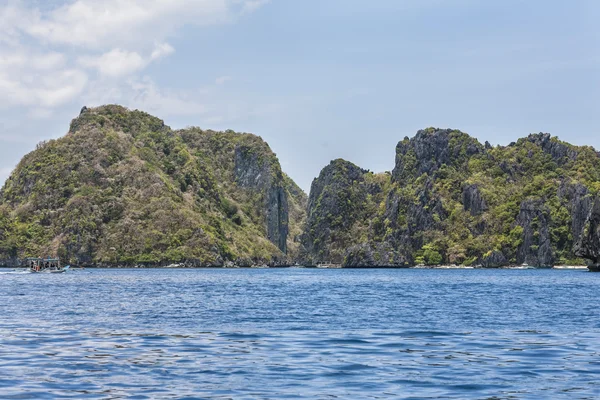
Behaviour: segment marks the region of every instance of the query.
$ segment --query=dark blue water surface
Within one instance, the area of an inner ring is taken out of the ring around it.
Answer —
[[[0,399],[118,399],[182,399],[186,398],[239,399],[331,398],[346,399],[404,398],[425,399],[600,399],[600,274],[577,271],[541,270],[382,270],[265,269],[129,270],[80,270],[58,275],[0,273]]]

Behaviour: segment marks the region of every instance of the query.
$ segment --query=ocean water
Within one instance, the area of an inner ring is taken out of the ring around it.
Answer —
[[[600,275],[579,270],[429,270],[211,269],[89,270],[50,275],[0,273],[0,399],[419,399],[600,399]]]

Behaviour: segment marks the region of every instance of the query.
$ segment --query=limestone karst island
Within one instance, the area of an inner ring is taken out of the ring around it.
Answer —
[[[64,137],[44,142],[22,159],[0,192],[0,264],[15,267],[28,257],[50,255],[79,266],[242,266],[337,265],[345,267],[402,267],[451,264],[466,266],[498,267],[524,264],[536,267],[589,264],[593,271],[600,260],[600,155],[590,146],[573,146],[545,133],[532,134],[505,146],[492,146],[458,130],[431,128],[418,131],[414,137],[401,139],[396,148],[395,166],[391,172],[373,173],[342,159],[331,161],[314,180],[308,196],[283,172],[277,157],[259,136],[231,131],[219,132],[194,128],[173,130],[156,117],[115,105],[83,108]]]

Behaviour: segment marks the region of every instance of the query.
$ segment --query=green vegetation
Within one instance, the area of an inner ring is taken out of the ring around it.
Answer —
[[[72,123],[69,133],[61,139],[40,143],[35,151],[25,156],[0,192],[0,261],[32,256],[56,255],[71,263],[103,265],[161,264],[183,262],[189,265],[225,265],[229,260],[243,266],[260,263],[327,262],[372,266],[452,263],[456,264],[498,266],[510,263],[540,265],[584,263],[574,255],[573,245],[582,235],[586,218],[600,189],[600,157],[592,147],[576,147],[545,134],[533,134],[507,146],[484,145],[461,131],[429,128],[418,132],[415,137],[402,140],[396,147],[396,165],[392,172],[374,174],[342,159],[332,161],[313,182],[309,199],[281,169],[276,156],[260,137],[228,131],[220,132],[191,128],[173,131],[155,116],[117,106],[86,109]]]
[[[580,235],[584,220],[591,206],[591,199],[600,189],[600,158],[592,147],[577,147],[543,134],[535,134],[507,146],[482,145],[475,139],[460,131],[429,128],[421,131],[412,139],[406,138],[397,145],[396,166],[389,180],[385,174],[373,175],[346,161],[337,160],[325,168],[313,185],[310,196],[305,244],[314,260],[333,255],[334,260],[344,260],[345,250],[355,246],[363,246],[361,251],[352,253],[352,263],[357,264],[356,254],[370,257],[371,263],[389,256],[376,249],[392,249],[403,254],[401,259],[413,264],[433,265],[442,263],[500,265],[525,262],[531,265],[546,265],[584,262],[573,254],[573,244]],[[345,165],[352,165],[352,174],[346,173]],[[367,187],[378,187],[373,192]],[[364,246],[374,250],[369,253]]]
[[[297,233],[304,217],[305,194],[287,177],[282,174],[277,158],[264,141],[255,135],[201,130],[197,127],[174,132],[159,119],[139,111],[131,111],[119,106],[105,106],[94,109],[86,109],[72,122],[70,132],[63,138],[42,143],[31,153],[24,157],[0,193],[0,259],[34,256],[57,255],[71,263],[105,265],[128,264],[156,264],[183,262],[193,265],[221,265],[228,260],[242,263],[287,262],[286,254],[269,237],[269,190],[281,187],[293,211],[274,222],[289,225],[291,232]],[[252,152],[257,156],[245,164],[236,159],[239,152]],[[299,247],[289,238],[289,258]]]

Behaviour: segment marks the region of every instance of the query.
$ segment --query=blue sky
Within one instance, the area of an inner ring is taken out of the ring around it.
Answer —
[[[330,160],[341,157],[374,171],[390,170],[394,163],[394,147],[400,139],[428,126],[457,128],[491,144],[506,144],[532,132],[548,132],[574,144],[600,145],[600,2],[593,0],[552,1],[398,0],[112,0],[40,1],[0,0],[0,184],[16,164],[38,141],[63,136],[81,107],[117,103],[151,112],[175,128],[191,126],[252,132],[262,136],[277,154],[284,170],[307,192],[313,179]]]

